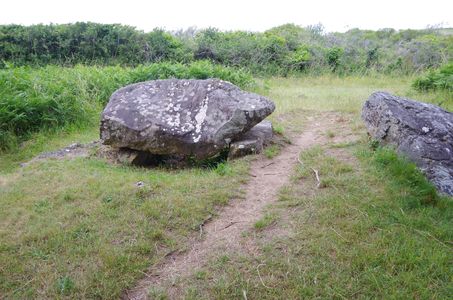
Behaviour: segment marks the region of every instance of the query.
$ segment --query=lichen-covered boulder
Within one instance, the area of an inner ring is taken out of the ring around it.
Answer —
[[[243,91],[231,83],[216,79],[200,80],[183,80],[171,79],[144,82],[127,86],[116,91],[111,97],[101,116],[100,136],[104,144],[119,148],[123,147],[148,152],[153,154],[193,156],[198,159],[211,157],[228,147],[233,140],[257,124],[274,111],[275,107],[273,102],[262,96]]]
[[[363,106],[362,117],[369,133],[373,138],[383,143],[395,146],[398,152],[402,153],[415,163],[425,174],[430,181],[443,193],[453,195],[453,113],[444,110],[437,106],[399,97],[383,92],[377,92],[372,94]]]

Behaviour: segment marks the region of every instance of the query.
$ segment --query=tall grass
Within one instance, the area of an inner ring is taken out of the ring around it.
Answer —
[[[199,61],[186,65],[182,64],[162,63],[139,66],[135,68],[125,68],[117,66],[109,67],[89,67],[80,65],[70,68],[51,66],[40,68],[21,67],[4,69],[0,71],[0,150],[11,149],[31,133],[36,131],[63,127],[70,124],[84,124],[97,121],[97,116],[101,109],[107,102],[111,94],[120,87],[129,84],[147,80],[173,78],[185,78],[204,79],[214,77],[229,81],[244,88],[254,84],[251,75],[244,71],[216,65],[206,61]]]

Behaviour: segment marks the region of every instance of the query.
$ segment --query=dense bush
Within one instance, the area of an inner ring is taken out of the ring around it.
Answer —
[[[426,76],[419,78],[414,81],[413,85],[416,89],[421,91],[436,90],[445,90],[449,92],[453,93],[453,63],[450,63],[435,71],[429,72]]]
[[[124,65],[133,66],[155,62],[167,61],[188,63],[194,60],[209,60],[227,66],[244,67],[256,73],[268,73],[284,75],[294,71],[332,71],[346,73],[373,71],[407,73],[420,71],[442,65],[453,59],[453,31],[449,29],[401,30],[385,29],[376,31],[353,29],[345,33],[325,33],[321,25],[309,26],[305,28],[291,24],[275,27],[263,33],[257,32],[235,31],[223,32],[213,28],[198,30],[191,28],[187,30],[172,33],[159,29],[146,33],[129,26],[114,24],[79,23],[74,24],[21,26],[17,25],[0,25],[0,68],[2,63],[11,63],[15,65],[44,65],[49,64],[70,65],[81,64]]]
[[[33,64],[37,65],[54,64],[76,64],[80,63],[87,64],[124,64],[133,65],[164,60],[184,60],[184,45],[172,35],[160,29],[156,29],[150,33],[146,33],[137,30],[133,27],[114,24],[102,24],[78,22],[74,24],[58,25],[35,25],[31,26],[11,25],[0,25],[0,59],[18,65]]]
[[[173,64],[166,62],[147,65],[141,65],[135,68],[125,68],[117,66],[107,67],[91,67],[79,65],[72,68],[51,66],[41,68],[21,67],[13,67],[0,70],[0,150],[7,149],[32,132],[47,128],[54,128],[76,123],[85,124],[92,120],[97,120],[96,116],[114,91],[124,85],[147,80],[171,78],[188,78],[203,79],[212,77],[224,79],[245,88],[253,84],[253,78],[246,72],[216,65],[206,61],[199,61],[188,64]]]

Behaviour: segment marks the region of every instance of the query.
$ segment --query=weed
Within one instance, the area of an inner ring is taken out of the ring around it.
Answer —
[[[281,148],[278,144],[274,144],[265,148],[264,153],[265,156],[269,159],[271,159],[278,155],[280,152]]]
[[[45,199],[44,200],[40,200],[38,201],[34,204],[34,208],[35,212],[40,213],[42,213],[50,209],[51,205],[49,201],[50,200]]]
[[[369,142],[368,147],[369,145],[369,147],[372,151],[376,151],[378,148],[380,144],[378,140],[372,139],[370,139]]]
[[[113,196],[109,195],[106,196],[102,198],[102,202],[106,204],[111,203],[113,200]]]
[[[163,300],[167,300],[168,298],[164,290],[159,288],[153,288],[155,287],[151,288],[150,288],[148,292],[148,296],[150,299]]]
[[[232,170],[228,162],[224,162],[220,163],[216,166],[215,171],[218,175],[222,176],[229,175],[232,173]]]
[[[429,72],[425,77],[418,78],[413,82],[412,86],[416,89],[421,91],[438,90],[447,90],[450,94],[450,98],[453,97],[453,62],[445,65],[438,70]]]
[[[334,138],[335,137],[335,133],[333,131],[329,130],[326,132],[326,136],[329,138]]]
[[[207,276],[207,272],[205,271],[197,271],[195,274],[195,278],[198,280],[205,280]]]
[[[274,214],[266,214],[259,220],[254,224],[254,228],[259,231],[262,230],[263,230],[268,227],[275,223],[277,219],[277,216]]]
[[[65,277],[61,277],[57,282],[57,288],[59,293],[65,295],[69,294],[75,287],[74,281],[68,276],[63,276]]]
[[[277,124],[273,124],[273,132],[276,134],[280,135],[284,135],[285,130],[283,125]]]

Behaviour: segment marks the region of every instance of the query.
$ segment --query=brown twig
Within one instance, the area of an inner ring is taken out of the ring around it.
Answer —
[[[229,224],[222,229],[226,229],[237,223],[240,223],[237,221],[233,221],[235,222],[230,222],[230,224]]]
[[[202,237],[203,231],[203,227],[208,221],[212,219],[212,215],[209,215],[208,217],[203,220],[201,224],[199,224],[200,238]]]
[[[35,280],[37,278],[33,278],[27,282],[23,285],[10,293],[9,295],[13,295],[18,291],[24,288],[29,284]],[[0,295],[0,299],[5,299],[7,298],[2,298],[4,297]]]
[[[304,165],[302,161],[300,160],[300,156],[302,152],[303,151],[300,151],[297,157],[297,161],[303,166]]]
[[[320,187],[321,183],[318,171],[316,169],[312,168],[311,168],[315,175],[316,179],[318,183],[317,184],[317,188],[318,188]]]
[[[276,162],[273,162],[269,163],[263,166],[261,166],[261,168],[265,168],[275,163]]]
[[[446,244],[438,239],[428,232],[424,231],[419,231],[421,230],[414,229],[414,231],[415,231],[421,235],[426,235],[432,238],[439,243],[444,246],[448,249],[450,249],[450,247]]]
[[[272,288],[267,286],[266,286],[263,281],[260,274],[259,269],[260,266],[265,266],[265,264],[260,264],[257,266],[257,270],[259,277],[260,280],[262,285],[267,288],[270,289]]]
[[[345,238],[333,228],[331,227],[330,229],[333,231],[340,237],[347,242],[348,242],[350,241]]]

